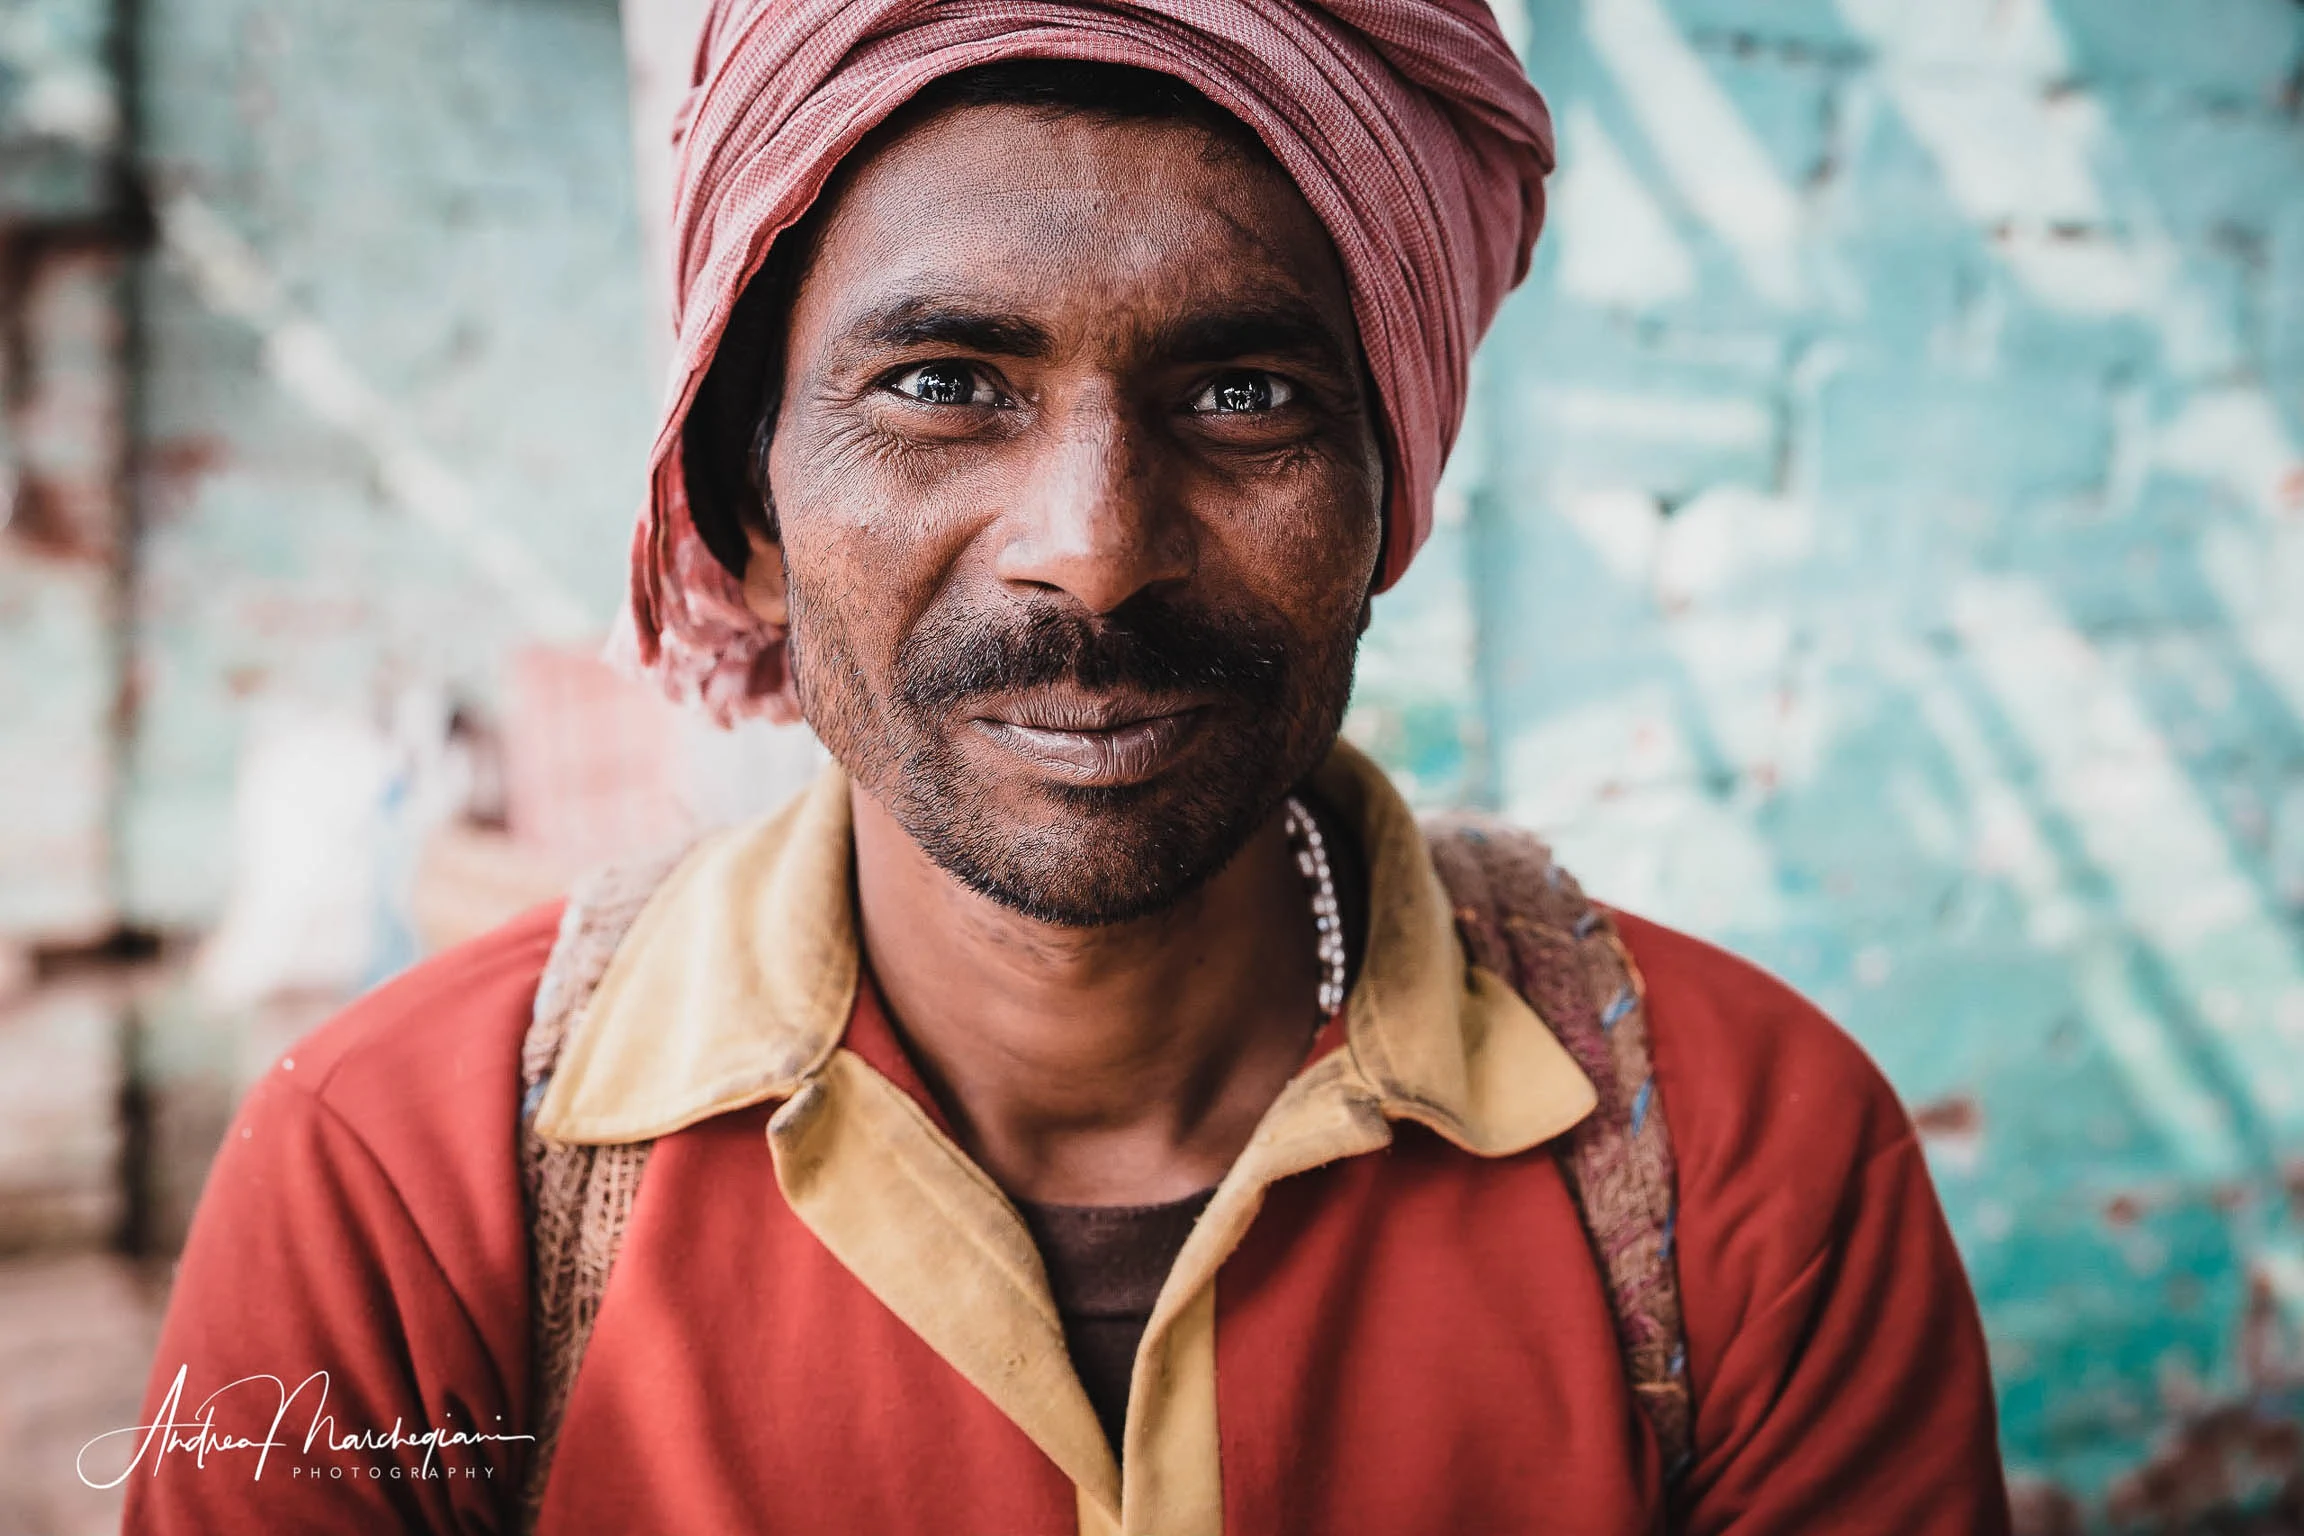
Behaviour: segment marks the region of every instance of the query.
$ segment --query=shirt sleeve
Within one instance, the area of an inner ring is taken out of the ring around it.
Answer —
[[[1677,1161],[1676,1250],[1695,1410],[1694,1460],[1675,1496],[1675,1530],[1698,1536],[2001,1536],[2009,1527],[1992,1384],[1978,1311],[1909,1119],[1884,1075],[1850,1036],[1780,980],[1698,940],[1619,913],[1619,925],[1646,980],[1654,1067]]]
[[[276,1069],[249,1094],[213,1167],[175,1282],[141,1422],[145,1432],[84,1453],[83,1476],[125,1478],[127,1530],[163,1536],[226,1532],[325,1533],[495,1532],[505,1527],[525,1461],[512,1396],[480,1331],[376,1156],[328,1104]]]
[[[2000,1536],[2010,1528],[1986,1350],[1974,1303],[1916,1141],[1909,1134],[1869,1158],[1849,1187],[1834,1236],[1775,1298],[1741,1324],[1698,1389],[1698,1459],[1688,1478],[1685,1529],[1692,1536],[1785,1536],[1857,1531],[1869,1536]]]

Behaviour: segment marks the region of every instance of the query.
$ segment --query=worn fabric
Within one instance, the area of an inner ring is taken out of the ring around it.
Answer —
[[[537,985],[537,1012],[521,1045],[521,1194],[528,1205],[528,1249],[530,1253],[530,1337],[537,1361],[537,1409],[528,1426],[537,1437],[524,1498],[530,1519],[543,1492],[560,1415],[599,1308],[647,1162],[647,1141],[586,1146],[544,1140],[525,1123],[564,1042],[621,939],[673,865],[673,853],[627,866],[613,866],[582,880],[560,918],[560,934]]]
[[[1671,1490],[1692,1461],[1691,1408],[1678,1279],[1670,1259],[1675,1210],[1668,1118],[1655,1092],[1641,977],[1607,912],[1589,901],[1537,837],[1489,817],[1442,817],[1427,848],[1472,965],[1506,979],[1519,998],[1542,1008],[1542,1021],[1593,1080],[1597,1107],[1554,1143],[1570,1194],[1601,1265],[1632,1391],[1653,1429]],[[523,1050],[523,1168],[533,1205],[538,1395],[531,1411],[539,1442],[528,1473],[531,1510],[549,1475],[552,1441],[589,1329],[564,1327],[562,1318],[591,1316],[607,1277],[650,1142],[571,1146],[540,1136],[531,1121],[575,1016],[586,1008],[631,925],[648,904],[647,880],[661,880],[678,859],[648,869],[602,871],[571,898],[538,994],[537,1015]],[[1044,1259],[1074,1366],[1116,1453],[1124,1450],[1121,1426],[1129,1374],[1156,1299],[1082,1324],[1032,1210],[1018,1204]],[[953,1135],[900,1048],[874,1055],[871,1043],[885,1033],[867,968],[844,1043],[921,1106],[947,1137]],[[1354,955],[1364,948],[1370,890],[1358,838],[1323,807]],[[561,1164],[584,1170],[578,1181],[535,1176],[535,1170]],[[1067,1211],[1064,1218],[1098,1222],[1113,1212]],[[1345,749],[1338,766],[1374,771]],[[627,1203],[607,1210],[594,1197],[605,1192]]]
[[[1370,853],[1370,952],[1352,997],[1190,1235],[1158,1302],[1136,1372],[1119,1466],[1067,1356],[1061,1319],[1030,1233],[858,1015],[850,970],[828,1039],[784,1042],[803,1075],[777,1079],[711,1027],[720,1006],[808,1028],[813,987],[764,950],[732,949],[717,983],[700,952],[769,913],[817,911],[817,927],[854,935],[845,887],[819,884],[846,827],[811,800],[762,848],[751,901],[706,935],[651,1022],[659,1049],[692,1070],[572,1095],[567,1106],[657,1141],[570,1405],[539,1529],[1278,1532],[1354,1536],[1452,1530],[1616,1533],[1657,1528],[1664,1496],[1653,1436],[1628,1387],[1605,1283],[1548,1142],[1579,1119],[1591,1089],[1572,1061],[1533,1054],[1550,1032],[1465,959],[1412,862],[1414,821],[1368,769],[1322,785]],[[1845,1036],[1770,977],[1696,941],[1620,916],[1621,936],[1645,980],[1657,1091],[1671,1108],[1682,1205],[1675,1231],[1698,1434],[1678,1528],[1697,1533],[1995,1533],[2007,1530],[1988,1374],[1973,1304],[1909,1124],[1876,1070]],[[189,1375],[182,1413],[226,1380],[327,1370],[338,1426],[523,1426],[527,1415],[527,1274],[514,1158],[519,1048],[558,914],[547,910],[415,970],[300,1044],[251,1091],[218,1162],[182,1264],[145,1417],[154,1418],[178,1365]],[[453,1478],[359,1474],[418,1461],[416,1452],[281,1451],[258,1483],[243,1452],[173,1456],[130,1479],[129,1529],[166,1533],[253,1529],[502,1531],[516,1506],[523,1448],[491,1441],[439,1452]],[[258,1434],[271,1407],[237,1396],[219,1407],[218,1428]],[[608,1051],[579,1076],[616,1076],[631,1058]],[[306,1396],[282,1436],[301,1442]],[[714,879],[745,863],[726,847]]]
[[[521,1050],[522,1113],[520,1167],[530,1238],[534,1407],[527,1427],[536,1437],[525,1480],[523,1529],[531,1525],[550,1468],[560,1415],[589,1337],[652,1144],[647,1142],[594,1145],[553,1142],[538,1136],[528,1122],[566,1039],[627,930],[677,859],[676,853],[593,872],[577,885],[562,915],[559,932],[538,985],[533,1020]]]
[[[702,841],[643,908],[596,988],[534,1116],[535,1132],[554,1141],[628,1143],[771,1098],[786,1101],[770,1124],[780,1188],[802,1221],[908,1328],[994,1402],[1071,1478],[1085,1511],[1130,1530],[1206,1530],[1219,1518],[1212,1281],[1273,1182],[1386,1143],[1396,1121],[1420,1122],[1479,1156],[1510,1155],[1545,1143],[1583,1118],[1595,1102],[1592,1086],[1545,1023],[1495,975],[1466,966],[1452,912],[1413,816],[1371,761],[1341,743],[1313,779],[1313,791],[1352,825],[1368,866],[1370,891],[1364,961],[1331,1043],[1279,1094],[1178,1258],[1140,1345],[1129,1411],[1121,1473],[1070,1364],[1030,1237],[1006,1200],[912,1096],[848,1039],[861,968],[848,880],[852,856],[849,786],[836,766],[781,816]]]
[[[1178,1201],[1146,1206],[1078,1206],[1016,1201],[1040,1253],[1072,1362],[1116,1457],[1120,1454],[1133,1364],[1163,1285],[1193,1227],[1214,1194],[1213,1188]]]
[[[1589,900],[1536,836],[1481,816],[1441,817],[1429,842],[1433,860],[1454,902],[1456,926],[1473,964],[1498,974],[1538,1010],[1594,1084],[1598,1106],[1558,1144],[1568,1181],[1611,1292],[1631,1385],[1657,1432],[1670,1482],[1676,1485],[1692,1459],[1691,1412],[1680,1287],[1671,1256],[1678,1201],[1667,1109],[1657,1094],[1641,975],[1605,910]]]
[[[1387,534],[1378,586],[1395,581],[1430,529],[1437,477],[1462,419],[1471,351],[1509,288],[1524,277],[1545,210],[1543,180],[1555,160],[1550,116],[1481,0],[715,0],[677,129],[676,356],[633,547],[629,601],[618,638],[679,697],[699,699],[719,717],[782,712],[783,636],[744,607],[739,584],[704,545],[689,508],[680,448],[689,413],[740,296],[778,234],[800,218],[843,156],[874,126],[934,78],[1005,58],[1067,58],[1147,67],[1188,81],[1259,134],[1330,232],[1347,275],[1364,355],[1381,401],[1388,470]]]

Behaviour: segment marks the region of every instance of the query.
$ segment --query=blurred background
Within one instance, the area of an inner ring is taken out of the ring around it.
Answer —
[[[2304,5],[2271,0],[1500,0],[1502,23],[1558,114],[1563,164],[1535,273],[1487,342],[1434,543],[1377,612],[1350,727],[1428,805],[1487,804],[1545,832],[1598,895],[1716,939],[1787,976],[1857,1033],[1912,1105],[1984,1307],[2027,1531],[2304,1531]],[[711,732],[592,660],[614,606],[663,355],[664,126],[687,67],[693,0],[0,0],[0,1536],[107,1530],[116,1506],[75,1481],[72,1455],[96,1429],[132,1422],[172,1253],[235,1095],[286,1043],[362,987],[552,891],[587,863],[776,803],[818,760],[802,732]]]

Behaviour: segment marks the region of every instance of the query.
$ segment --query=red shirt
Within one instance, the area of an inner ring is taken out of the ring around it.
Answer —
[[[516,1166],[518,1051],[556,919],[546,910],[417,968],[304,1041],[250,1092],[216,1164],[179,1273],[145,1420],[155,1422],[180,1367],[186,1383],[173,1415],[186,1449],[147,1443],[129,1476],[128,1528],[140,1532],[498,1532],[517,1506],[525,1447],[518,1440],[370,1449],[393,1429],[520,1434],[528,1417],[527,1261]],[[1909,1122],[1876,1069],[1844,1034],[1771,977],[1699,942],[1626,916],[1622,936],[1645,979],[1654,1066],[1675,1142],[1681,1203],[1676,1238],[1698,1438],[1680,1529],[1710,1533],[1997,1533],[2008,1529],[1987,1363],[1973,1302]],[[1340,1536],[1536,1531],[1606,1536],[1660,1528],[1662,1496],[1655,1446],[1628,1390],[1599,1273],[1551,1152],[1541,1145],[1490,1156],[1405,1119],[1380,1149],[1327,1161],[1273,1182],[1213,1278],[1214,1446],[1207,1493],[1225,1531]],[[788,1193],[800,1175],[771,1156],[774,1098],[709,1115],[658,1139],[560,1438],[543,1531],[1071,1532],[1088,1527],[1092,1499],[987,1387],[861,1281],[850,1238],[829,1246]],[[306,1446],[319,1394],[309,1383],[285,1414],[258,1479],[254,1450],[192,1447],[200,1399],[251,1375],[217,1400],[214,1432],[263,1440],[279,1396],[320,1370],[333,1434]],[[849,1021],[844,1051],[906,1095],[920,1093],[893,1035],[868,1005]],[[126,1439],[89,1453],[89,1476],[115,1473],[136,1447]],[[924,1286],[974,1284],[960,1262]]]

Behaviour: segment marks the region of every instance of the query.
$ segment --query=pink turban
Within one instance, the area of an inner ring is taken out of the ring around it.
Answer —
[[[1329,230],[1347,274],[1363,349],[1382,403],[1391,483],[1379,589],[1396,581],[1430,529],[1435,486],[1464,412],[1470,354],[1508,289],[1525,275],[1544,212],[1543,178],[1554,164],[1550,116],[1481,0],[714,0],[675,135],[678,188],[674,234],[677,344],[670,392],[652,454],[649,495],[636,530],[621,647],[681,698],[698,698],[723,722],[745,714],[785,715],[783,633],[748,612],[738,582],[705,547],[687,505],[681,434],[736,303],[778,233],[800,219],[839,161],[869,130],[934,78],[1002,59],[1059,58],[1137,66],[1183,79],[1256,131]]]

